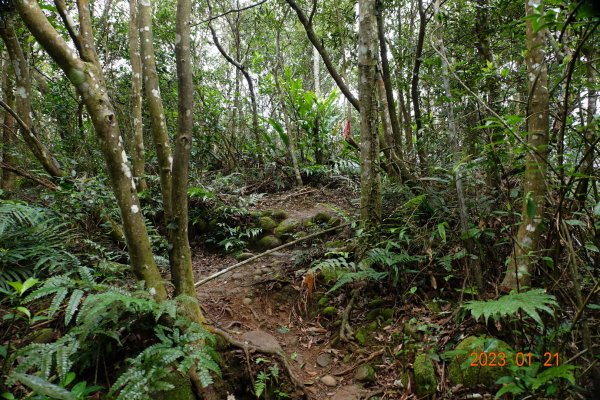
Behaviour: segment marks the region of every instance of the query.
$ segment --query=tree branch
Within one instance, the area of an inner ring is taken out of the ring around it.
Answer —
[[[210,17],[207,19],[191,24],[192,27],[200,25],[214,20],[232,13],[238,13],[261,5],[267,2],[269,0],[262,0],[258,2],[241,8],[236,9],[232,9],[218,15]]]
[[[348,100],[357,111],[360,111],[359,101],[351,92],[335,67],[330,57],[313,28],[310,20],[294,0],[285,0],[296,13],[305,30],[310,41],[320,54],[327,69],[341,91]]]

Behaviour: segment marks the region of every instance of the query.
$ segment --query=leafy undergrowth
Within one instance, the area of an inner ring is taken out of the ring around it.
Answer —
[[[477,249],[477,257],[466,252],[463,240],[452,228],[456,223],[442,196],[424,193],[417,196],[401,188],[389,187],[385,204],[387,217],[379,232],[365,232],[355,224],[354,187],[341,188],[308,187],[269,195],[229,196],[198,188],[189,191],[198,221],[210,216],[218,221],[206,232],[194,231],[194,267],[198,280],[240,260],[233,258],[261,254],[248,230],[261,229],[256,238],[276,232],[275,227],[264,233],[266,216],[280,225],[291,218],[297,221],[292,231],[277,230],[281,243],[298,240],[303,233],[329,229],[338,218],[349,224],[336,231],[259,258],[198,288],[198,298],[210,323],[242,341],[248,335],[278,345],[290,365],[273,354],[251,353],[221,346],[210,333],[179,316],[175,300],[158,303],[133,283],[127,266],[116,261],[123,254],[75,234],[51,212],[21,203],[4,202],[0,208],[3,224],[3,272],[0,349],[3,398],[111,398],[144,399],[174,388],[173,374],[187,374],[193,367],[201,384],[208,385],[215,379],[223,396],[229,393],[237,399],[328,398],[414,399],[429,396],[451,399],[476,396],[506,398],[574,398],[588,394],[587,368],[580,342],[573,339],[574,323],[580,323],[584,312],[592,332],[597,329],[593,306],[583,311],[569,306],[561,292],[537,289],[478,297],[474,283],[465,277],[468,263],[485,259],[483,293],[495,293],[503,268],[499,260],[507,254],[497,222],[483,219],[468,232]],[[35,233],[44,231],[36,236],[35,247],[17,245]],[[294,386],[290,373],[303,383],[304,391]]]

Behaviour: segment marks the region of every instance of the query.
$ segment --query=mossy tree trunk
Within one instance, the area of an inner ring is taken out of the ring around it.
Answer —
[[[159,81],[156,66],[156,61],[153,43],[153,35],[152,0],[138,0],[139,33],[141,44],[141,52],[144,87],[150,118],[150,127],[157,155],[159,170],[161,193],[165,218],[168,224],[172,217],[172,166],[173,160],[162,100],[160,92]]]
[[[184,294],[196,299],[196,293],[188,235],[188,199],[187,194],[193,123],[193,90],[192,63],[190,45],[190,30],[191,0],[178,0],[176,18],[176,38],[175,49],[178,89],[178,133],[175,145],[173,168],[173,191],[171,197],[173,202],[172,207],[173,216],[172,223],[170,261],[171,273],[176,295]],[[196,301],[183,303],[182,307],[188,317],[193,321],[201,323],[206,322]]]
[[[144,175],[145,173],[145,160],[143,130],[142,113],[142,65],[140,53],[140,40],[138,20],[138,0],[129,0],[129,19],[128,34],[129,52],[132,71],[130,104],[132,120],[131,149],[132,157],[132,172],[137,188],[138,192],[145,190],[147,186]]]
[[[377,36],[375,11],[375,0],[359,0],[359,28],[358,59],[359,81],[359,96],[361,144],[361,182],[360,215],[362,225],[368,229],[377,227],[381,219],[381,188],[379,166],[378,116],[377,97],[377,73],[376,69],[377,55]]]
[[[527,142],[528,150],[526,157],[526,167],[523,179],[523,190],[524,196],[522,210],[522,216],[512,252],[509,257],[507,270],[501,285],[505,290],[520,289],[531,286],[531,276],[535,262],[539,259],[538,254],[542,229],[546,190],[545,179],[548,145],[549,121],[549,100],[547,66],[544,59],[545,29],[535,31],[531,19],[526,19],[526,39],[527,51],[525,57],[527,68],[527,75],[529,95],[526,114],[528,138]],[[532,16],[535,12],[534,7],[541,3],[537,0],[525,0],[526,16]]]
[[[11,113],[6,110],[3,114],[2,129],[2,161],[7,164],[14,165],[13,148],[13,141],[16,122]],[[4,62],[2,66],[3,77],[2,78],[2,88],[4,100],[8,107],[15,108],[14,81],[13,75],[11,69],[10,62]],[[15,178],[15,174],[11,171],[7,169],[3,169],[0,187],[6,195],[12,191],[14,187]]]
[[[26,0],[16,0],[15,4],[19,14],[34,37],[65,73],[83,99],[86,108],[91,118],[105,161],[110,182],[121,213],[132,268],[138,279],[145,281],[146,287],[159,300],[167,298],[166,289],[154,260],[145,224],[143,219],[135,185],[112,103],[107,91],[106,84],[97,56],[92,35],[89,5],[86,0],[78,0],[79,30],[74,30],[71,19],[62,18],[76,47],[75,52],[50,23],[36,1]]]

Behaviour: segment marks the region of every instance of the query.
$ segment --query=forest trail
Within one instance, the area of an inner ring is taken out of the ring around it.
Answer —
[[[331,323],[330,318],[318,314],[317,293],[310,293],[303,281],[308,265],[298,257],[310,257],[311,249],[336,238],[329,236],[319,238],[284,249],[253,261],[197,288],[197,294],[209,323],[228,332],[238,340],[246,340],[250,337],[260,340],[268,341],[275,337],[290,362],[294,374],[307,385],[307,394],[313,399],[344,399],[349,400],[367,398],[374,394],[372,389],[365,389],[354,383],[355,366],[358,358],[366,359],[371,353],[369,349],[353,343],[341,346],[356,347],[357,352],[351,357],[334,347],[332,341],[338,328],[327,329],[322,325]],[[310,189],[288,191],[265,198],[255,207],[255,211],[284,209],[290,218],[295,218],[303,223],[324,212],[332,213],[332,207],[348,213],[354,213],[349,197],[344,197],[334,190]],[[236,263],[236,258],[206,252],[196,247],[194,255],[194,272],[198,280]],[[240,368],[248,368],[245,362],[240,361]]]

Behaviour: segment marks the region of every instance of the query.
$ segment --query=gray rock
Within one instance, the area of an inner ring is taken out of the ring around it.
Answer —
[[[333,387],[337,385],[337,381],[336,378],[331,375],[326,375],[322,377],[321,376],[320,380],[323,384],[327,385],[325,386]]]
[[[243,299],[243,304],[247,305],[251,305],[253,303],[253,299],[248,297],[247,297]]]
[[[331,362],[332,361],[331,356],[329,353],[321,353],[317,358],[316,362],[318,363],[316,364],[323,368],[327,367]]]

